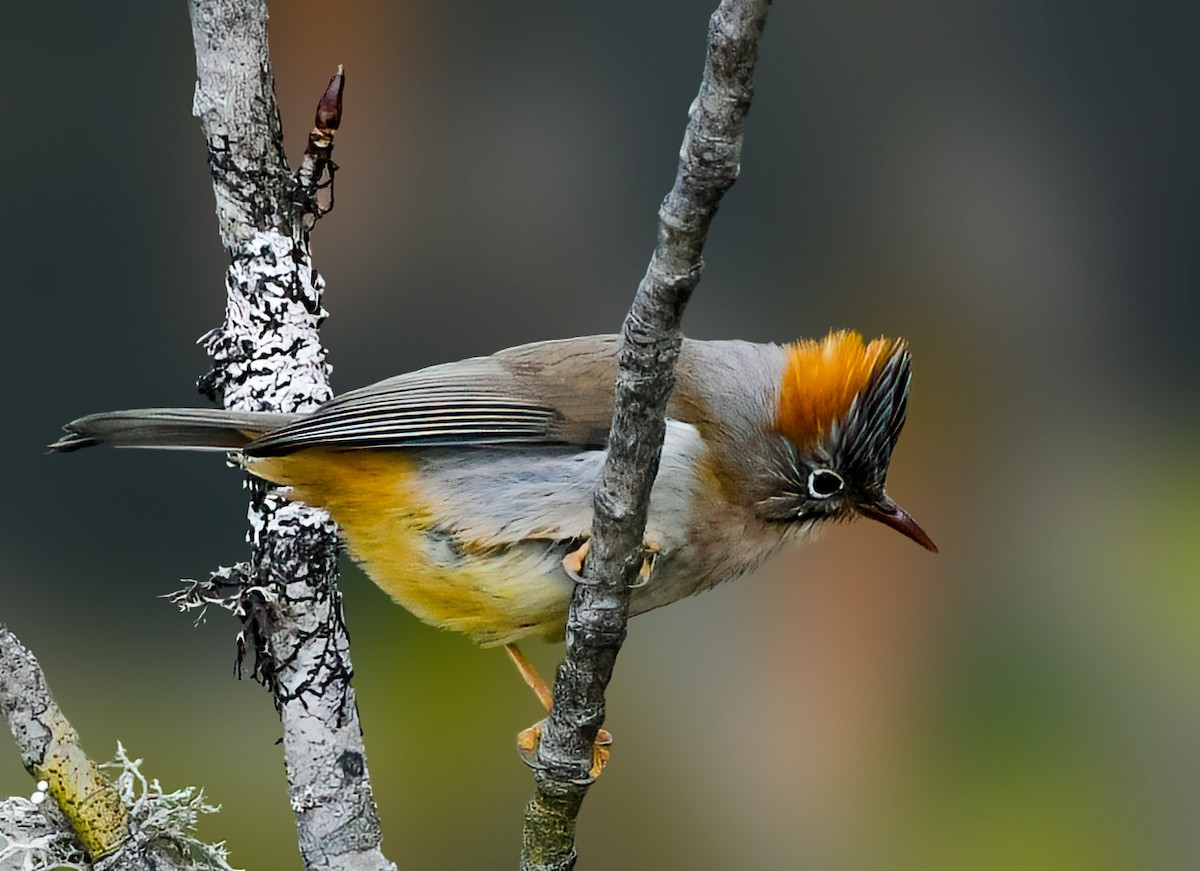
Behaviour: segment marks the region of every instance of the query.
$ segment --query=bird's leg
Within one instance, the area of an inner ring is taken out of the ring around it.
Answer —
[[[544,681],[516,645],[509,642],[504,648],[526,682],[535,692],[548,712],[552,706],[552,693]],[[601,773],[611,754],[612,735],[602,727],[598,731],[593,750],[593,763],[587,776],[594,779]],[[590,549],[590,539],[585,539],[576,549],[568,553],[562,560],[562,566],[566,574],[577,583],[586,583],[582,576],[583,565]],[[542,723],[538,723],[518,734],[518,749],[527,764],[535,764],[537,746],[540,739]],[[648,583],[652,575],[656,558],[660,549],[657,543],[648,541],[643,544],[644,554],[637,580],[631,584],[631,589],[643,586]]]
[[[553,699],[551,690],[519,648],[513,643],[507,643],[504,649],[529,687],[533,690],[548,713],[552,706]],[[612,738],[610,733],[601,728],[598,732],[593,749],[592,765],[588,773],[589,778],[593,779],[599,776],[607,763],[611,753]],[[541,721],[519,733],[517,739],[518,751],[527,764],[535,765],[537,750],[544,721]]]
[[[518,670],[524,680],[537,696],[547,712],[552,708],[552,693],[549,687],[515,643],[509,643],[504,646],[505,651]]]

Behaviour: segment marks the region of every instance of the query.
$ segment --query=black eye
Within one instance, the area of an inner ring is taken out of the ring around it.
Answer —
[[[844,488],[844,481],[837,473],[827,469],[817,469],[810,473],[808,480],[808,488],[811,496],[822,499],[830,497]]]

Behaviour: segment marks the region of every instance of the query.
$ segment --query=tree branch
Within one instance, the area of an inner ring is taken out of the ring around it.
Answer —
[[[95,763],[83,750],[78,735],[54,701],[38,661],[7,628],[0,626],[0,707],[17,744],[27,771],[39,782],[32,799],[12,797],[0,803],[0,867],[84,869],[90,871],[231,871],[223,846],[203,844],[193,834],[198,814],[217,811],[206,803],[201,789],[189,788],[165,795],[156,781],[149,783],[120,746],[115,766],[123,769],[114,785]],[[55,800],[46,804],[47,795]]]
[[[664,410],[674,383],[674,367],[681,343],[680,320],[685,306],[701,275],[703,243],[721,198],[738,176],[744,118],[751,104],[753,69],[771,0],[723,0],[710,20],[706,62],[699,93],[691,107],[675,184],[660,208],[657,245],[624,324],[608,455],[595,495],[591,546],[584,569],[585,583],[576,586],[566,628],[566,657],[558,669],[552,709],[543,730],[534,767],[536,792],[526,811],[522,858],[523,871],[565,871],[575,866],[574,824],[591,779],[592,748],[605,714],[604,693],[626,633],[630,583],[640,567],[649,493],[657,471],[665,431]]]
[[[189,0],[198,76],[194,107],[208,145],[221,239],[232,261],[226,276],[228,303],[225,324],[202,339],[215,364],[200,389],[230,409],[294,412],[312,409],[331,396],[325,354],[316,331],[326,315],[321,306],[322,280],[312,265],[307,231],[332,205],[332,137],[340,122],[342,81],[341,67],[318,105],[316,125],[302,169],[294,178],[287,167],[267,45],[265,4],[260,0]],[[255,674],[271,688],[282,721],[289,794],[296,815],[300,848],[306,867],[320,869],[393,869],[380,850],[381,835],[368,774],[351,678],[352,669],[337,583],[337,533],[328,515],[254,485],[250,511],[252,554],[249,564],[216,574],[210,586],[235,581],[239,590],[232,598],[256,657]],[[192,589],[192,599],[215,598],[203,589]]]
[[[78,735],[51,696],[45,677],[36,659],[6,627],[0,627],[0,706],[18,745],[25,768],[37,780],[47,782],[47,793],[54,798],[91,861],[116,854],[130,838],[127,813],[116,788],[82,749]],[[137,864],[123,864],[114,867],[142,867]]]

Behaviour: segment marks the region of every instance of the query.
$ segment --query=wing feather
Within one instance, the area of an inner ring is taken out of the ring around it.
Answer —
[[[610,418],[616,345],[614,337],[604,336],[525,345],[492,355],[432,367],[396,377],[338,396],[312,413],[262,435],[244,446],[248,456],[275,456],[310,447],[369,448],[402,448],[477,445],[572,445],[592,447],[602,446]]]

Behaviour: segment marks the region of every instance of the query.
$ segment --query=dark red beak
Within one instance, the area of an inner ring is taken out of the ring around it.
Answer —
[[[865,516],[878,521],[896,530],[933,553],[937,553],[938,549],[931,539],[914,519],[885,493],[874,503],[861,507],[861,513]]]

